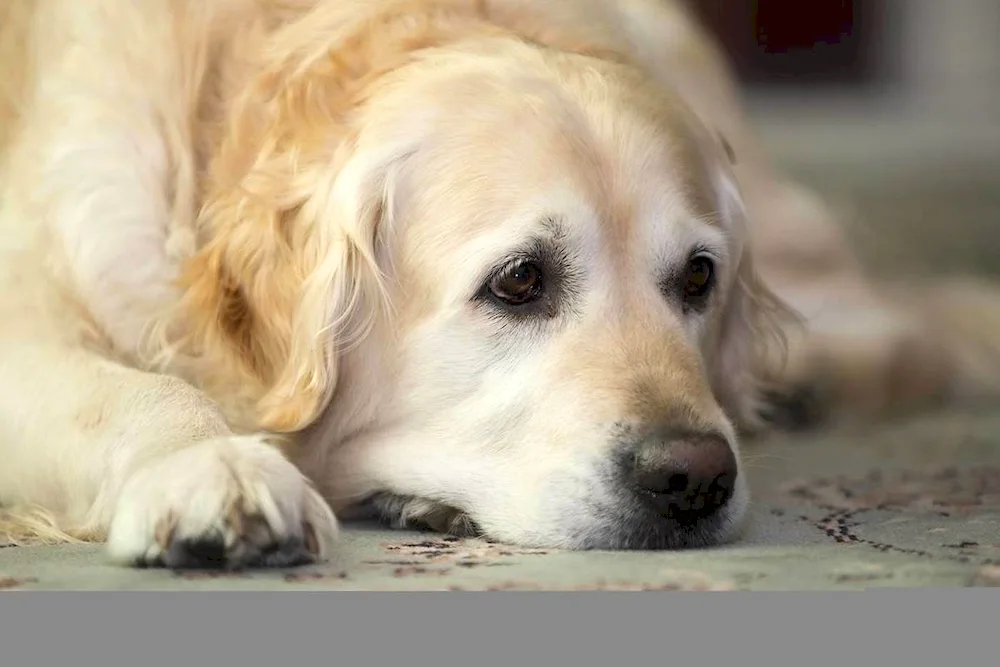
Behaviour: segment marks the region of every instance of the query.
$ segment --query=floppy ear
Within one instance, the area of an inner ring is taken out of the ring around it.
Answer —
[[[783,367],[787,345],[786,331],[800,322],[797,315],[778,298],[761,279],[755,270],[753,254],[747,235],[746,213],[735,182],[724,176],[720,188],[721,212],[727,219],[732,233],[740,235],[746,240],[741,244],[734,278],[724,310],[718,323],[710,361],[711,380],[718,400],[739,429],[754,432],[762,426],[766,396],[777,380]]]
[[[209,395],[224,401],[245,427],[281,432],[297,431],[312,422],[327,403],[336,384],[339,351],[357,339],[386,300],[374,248],[396,162],[405,149],[387,142],[374,151],[358,148],[359,135],[346,127],[337,102],[349,97],[344,81],[328,62],[322,71],[264,75],[236,106],[229,130],[217,155],[199,223],[200,246],[185,268],[182,280],[183,293],[171,325],[176,329],[175,354]]]
[[[767,287],[756,273],[750,251],[746,250],[738,268],[738,275],[732,289],[720,325],[712,380],[720,403],[739,428],[746,431],[755,431],[762,426],[767,394],[772,391],[785,361],[786,343],[786,327],[795,325],[797,320],[793,312]]]
[[[384,76],[410,61],[410,53],[462,34],[462,21],[417,20],[397,10],[402,1],[360,12],[352,3],[291,3],[284,9],[299,17],[239,53],[258,67],[256,76],[225,110],[230,120],[212,166],[198,226],[200,247],[183,272],[181,300],[152,336],[165,344],[165,356],[217,400],[228,403],[228,418],[246,422],[245,427],[284,432],[299,430],[312,422],[334,392],[339,350],[355,341],[380,305],[387,306],[375,256],[376,232],[388,213],[387,201],[401,161],[416,149],[420,114],[407,108],[407,129],[396,133],[373,120],[365,124],[366,107]],[[444,5],[457,16],[468,12],[467,2]],[[369,136],[382,130],[388,137]]]

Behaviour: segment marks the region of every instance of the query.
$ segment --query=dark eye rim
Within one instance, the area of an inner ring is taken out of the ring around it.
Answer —
[[[491,275],[484,285],[484,290],[489,294],[491,299],[509,308],[515,309],[531,305],[541,299],[545,292],[546,286],[546,280],[544,270],[540,263],[528,258],[519,258],[509,262]],[[537,274],[537,279],[525,297],[512,297],[498,288],[498,283],[509,277],[516,269],[528,266]]]
[[[696,251],[691,254],[686,265],[681,290],[685,310],[700,310],[704,308],[710,299],[717,282],[717,259],[705,251]],[[689,278],[689,272],[694,263],[706,263],[708,271],[708,277],[704,284],[695,286],[694,290],[688,290],[691,285]]]
[[[490,318],[505,323],[512,321],[523,323],[553,319],[573,308],[582,276],[579,270],[579,260],[570,253],[562,242],[563,234],[552,234],[532,238],[497,258],[490,268],[484,271],[478,278],[478,287],[472,296],[472,303],[485,308],[484,313]],[[532,299],[511,303],[495,295],[491,287],[496,279],[524,262],[535,265],[540,277],[539,285],[532,293]]]

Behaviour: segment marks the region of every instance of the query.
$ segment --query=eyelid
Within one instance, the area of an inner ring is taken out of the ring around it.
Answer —
[[[518,247],[509,250],[503,255],[483,269],[476,277],[476,284],[479,285],[486,283],[494,279],[517,263],[527,261],[534,261],[538,255],[539,241],[536,239]]]
[[[512,270],[519,265],[534,262],[532,257],[526,255],[514,257],[503,263],[499,264],[497,269],[491,275],[491,279],[504,274]]]
[[[706,245],[699,245],[692,248],[688,256],[688,261],[698,258],[707,258],[718,264],[723,261],[722,253],[719,252],[715,249]]]

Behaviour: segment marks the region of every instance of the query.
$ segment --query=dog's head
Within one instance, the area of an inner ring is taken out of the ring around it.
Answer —
[[[191,265],[185,302],[190,330],[208,371],[252,400],[255,427],[305,434],[301,460],[336,507],[375,495],[410,518],[452,507],[491,537],[526,544],[573,547],[654,548],[712,544],[734,536],[748,503],[734,426],[755,414],[761,370],[774,336],[772,299],[754,276],[740,201],[723,145],[664,90],[631,65],[571,48],[549,49],[497,34],[437,47],[433,35],[394,56],[383,53],[380,67],[342,62],[328,53],[264,75],[236,109],[234,128],[221,154],[203,218],[206,241]],[[368,42],[353,49],[356,58],[373,58]]]

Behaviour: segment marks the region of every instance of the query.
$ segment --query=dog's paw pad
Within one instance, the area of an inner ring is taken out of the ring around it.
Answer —
[[[337,536],[336,520],[324,501],[293,466],[278,451],[251,437],[227,441],[199,443],[137,474],[124,489],[109,533],[109,550],[114,560],[142,567],[165,567],[173,569],[240,569],[250,567],[292,567],[322,560],[327,545]]]

